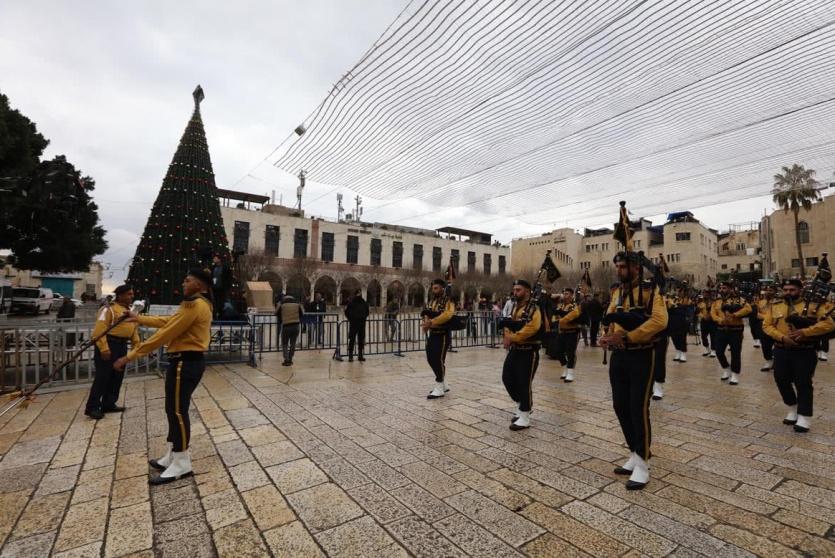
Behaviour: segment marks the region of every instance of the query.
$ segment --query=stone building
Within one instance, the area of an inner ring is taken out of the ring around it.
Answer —
[[[720,275],[730,274],[734,272],[741,277],[747,277],[753,280],[761,278],[762,270],[759,227],[757,222],[737,225],[731,225],[728,231],[718,235],[718,258]]]
[[[481,296],[490,298],[498,291],[509,290],[509,247],[493,241],[490,234],[451,227],[432,230],[381,223],[369,223],[352,220],[334,221],[305,216],[303,211],[269,203],[269,197],[219,189],[222,216],[232,250],[241,268],[241,275],[270,282],[275,293],[285,292],[301,298],[320,291],[330,305],[343,304],[359,289],[371,306],[378,307],[393,299],[401,300],[408,306],[419,307],[424,304],[433,277],[442,277],[452,256],[457,262],[456,296],[462,300],[473,300]]]
[[[690,280],[697,286],[705,283],[708,276],[716,276],[718,263],[717,248],[717,232],[701,223],[689,212],[669,214],[665,225],[653,225],[651,221],[643,218],[632,222],[634,248],[654,261],[663,256],[667,262],[672,276]],[[513,274],[526,274],[540,264],[546,250],[551,249],[555,255],[555,262],[563,274],[588,270],[593,276],[596,272],[605,276],[608,270],[614,275],[612,259],[623,247],[613,238],[614,228],[584,229],[582,233],[565,228],[533,237],[514,239],[511,246]]]
[[[796,245],[794,219],[791,212],[786,213],[781,209],[776,209],[771,213],[763,217],[759,228],[761,245],[763,272],[766,277],[773,277],[776,272],[783,278],[800,274],[800,262],[798,258]],[[807,275],[812,275],[816,270],[822,253],[826,252],[831,253],[835,248],[835,196],[830,195],[814,203],[809,211],[800,209],[798,228]]]
[[[103,266],[98,262],[93,262],[87,271],[67,273],[43,273],[37,270],[24,270],[16,268],[0,257],[0,280],[6,281],[8,285],[15,287],[39,287],[50,288],[53,292],[73,298],[80,299],[82,294],[98,299],[102,297]]]

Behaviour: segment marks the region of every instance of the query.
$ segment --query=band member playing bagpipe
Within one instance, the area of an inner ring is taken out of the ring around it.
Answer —
[[[829,343],[831,335],[820,336],[819,341],[817,355],[819,361],[828,361]],[[822,269],[824,274],[829,273],[831,276],[831,271],[828,259],[828,253],[824,252],[822,255],[821,260],[818,266],[818,274]],[[826,306],[826,311],[829,312],[835,306],[831,296],[828,296],[825,304]]]
[[[545,326],[540,301],[542,290],[541,278],[544,273],[552,283],[559,277],[559,273],[551,258],[548,250],[534,286],[524,279],[514,280],[513,291],[516,302],[509,318],[503,319],[500,324],[503,329],[503,345],[507,352],[502,371],[502,380],[510,397],[518,406],[510,426],[510,430],[522,430],[530,427],[530,417],[532,409],[532,382],[538,367],[540,345]]]
[[[654,284],[644,286],[643,281],[643,268],[645,264],[653,265],[640,253],[632,250],[632,233],[624,201],[620,203],[620,221],[616,226],[614,238],[623,244],[625,250],[617,254],[614,259],[620,285],[614,290],[604,321],[607,331],[600,341],[602,347],[613,352],[609,365],[609,374],[614,408],[631,455],[625,463],[614,470],[616,474],[630,475],[626,487],[629,491],[643,489],[649,481],[649,467],[651,432],[649,410],[650,397],[653,380],[655,353],[654,339],[666,327],[668,319],[666,307],[661,295]]]
[[[821,274],[819,269],[816,278],[805,287],[799,279],[790,279],[783,282],[783,300],[773,304],[764,316],[763,331],[775,341],[774,354],[774,378],[784,403],[788,406],[789,411],[783,422],[794,426],[794,430],[801,433],[809,431],[813,414],[813,377],[818,360],[816,353],[819,338],[835,331],[835,324],[830,313],[826,312],[824,304],[829,291],[829,281],[832,273]]]
[[[209,348],[212,317],[211,285],[213,280],[208,270],[196,269],[189,272],[182,284],[184,298],[175,314],[168,316],[134,316],[130,318],[145,327],[159,328],[156,333],[114,363],[114,369],[123,369],[126,363],[148,354],[163,346],[167,348],[168,369],[165,380],[165,410],[168,421],[168,450],[164,457],[150,461],[150,466],[163,471],[159,476],[149,479],[150,484],[165,484],[193,474],[189,447],[191,436],[189,409],[192,395],[201,380],[205,369],[204,354]]]
[[[582,326],[580,322],[582,314],[581,307],[577,300],[573,289],[566,287],[563,291],[561,301],[554,313],[558,316],[558,358],[565,368],[561,376],[565,383],[573,382],[576,363],[576,353],[579,340],[579,336]]]
[[[421,327],[426,336],[426,356],[430,367],[435,375],[435,385],[426,398],[430,399],[442,398],[449,389],[446,379],[445,359],[451,344],[451,332],[450,323],[455,316],[455,305],[452,299],[452,282],[455,278],[453,262],[451,259],[446,274],[446,280],[437,278],[431,284],[431,298],[428,305],[421,313],[422,319]]]
[[[705,349],[702,355],[702,357],[716,358],[715,347],[715,341],[716,325],[711,316],[711,309],[715,294],[714,287],[715,285],[712,278],[708,275],[707,282],[707,287],[703,290],[698,302],[696,309],[699,321],[699,327],[701,342]]]
[[[664,396],[664,388],[666,381],[666,360],[669,343],[669,328],[665,328],[656,335],[654,343],[654,349],[655,353],[654,360],[652,400],[661,400]],[[665,295],[668,284],[672,280],[667,278],[669,270],[663,254],[659,254],[659,264],[653,267],[652,272],[652,277],[649,281],[649,286],[654,286],[657,291],[667,303]]]
[[[715,351],[722,370],[721,381],[729,380],[729,385],[738,385],[741,371],[741,353],[744,327],[743,318],[751,314],[751,306],[740,296],[736,293],[734,284],[730,281],[721,281],[719,288],[719,298],[712,303],[711,310],[711,317],[717,326]],[[725,352],[730,347],[731,360],[729,364]]]
[[[776,301],[776,287],[772,284],[768,284],[764,286],[756,303],[758,316],[764,321],[766,315]],[[760,370],[766,372],[773,370],[773,353],[774,339],[763,330],[760,340],[760,346],[765,363]]]
[[[689,285],[687,281],[682,281],[677,285],[675,293],[671,296],[667,297],[667,305],[669,318],[668,329],[670,338],[676,351],[676,354],[673,360],[676,362],[686,362],[688,325],[687,318],[689,310],[692,304],[689,294]]]

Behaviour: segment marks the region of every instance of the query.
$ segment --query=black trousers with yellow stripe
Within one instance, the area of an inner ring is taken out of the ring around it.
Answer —
[[[655,349],[651,347],[643,349],[614,351],[610,359],[609,374],[612,391],[613,406],[629,449],[646,460],[650,454],[651,432],[649,409],[655,362]]]
[[[502,379],[508,393],[514,402],[519,403],[519,411],[528,412],[532,409],[532,382],[539,364],[539,345],[530,345],[522,348],[513,345],[507,353],[503,368]]]
[[[165,410],[168,422],[168,435],[167,440],[173,444],[173,451],[182,452],[188,449],[191,436],[189,410],[192,395],[202,378],[205,366],[202,353],[185,353],[178,355],[169,355],[169,365],[165,380]]]
[[[445,359],[451,343],[451,332],[448,330],[430,330],[426,343],[426,352],[427,360],[435,375],[436,382],[440,383],[445,381]]]

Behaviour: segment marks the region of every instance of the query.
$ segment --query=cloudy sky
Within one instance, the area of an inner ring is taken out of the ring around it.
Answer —
[[[322,100],[336,81],[351,67],[403,9],[406,0],[313,0],[281,2],[67,2],[63,1],[3,2],[0,9],[0,88],[14,106],[38,124],[39,131],[52,141],[45,156],[62,154],[97,181],[95,196],[111,247],[101,259],[113,272],[108,284],[123,278],[165,172],[190,115],[194,85],[201,84],[206,94],[202,110],[218,186],[262,194],[274,191],[287,202],[294,200],[296,179],[268,164],[258,165]],[[423,202],[395,203],[364,198],[366,219],[432,227],[454,224],[490,231],[503,241],[548,230],[505,217],[452,208],[438,210]],[[715,228],[758,219],[771,204],[768,196],[694,211],[696,216]],[[337,191],[351,199],[353,191],[310,182],[305,193],[305,209],[312,214],[335,218]],[[600,225],[563,221],[554,226]]]

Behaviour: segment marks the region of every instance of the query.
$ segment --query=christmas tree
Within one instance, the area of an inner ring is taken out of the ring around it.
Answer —
[[[195,104],[193,113],[170,164],[133,259],[128,276],[128,283],[134,287],[137,298],[149,300],[151,304],[178,304],[182,296],[181,283],[188,270],[195,267],[210,268],[212,256],[217,255],[228,265],[230,258],[210,157],[199,106],[204,97],[202,88],[198,85],[193,94]]]

